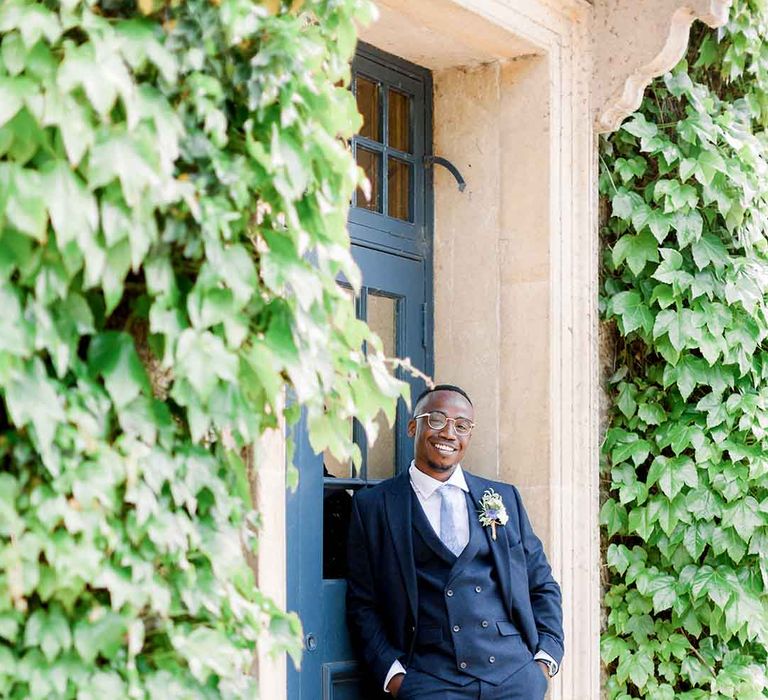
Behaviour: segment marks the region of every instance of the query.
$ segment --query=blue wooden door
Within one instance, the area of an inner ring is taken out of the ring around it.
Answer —
[[[414,366],[427,373],[432,373],[431,308],[431,194],[429,178],[422,164],[430,146],[430,75],[422,69],[363,46],[353,64],[353,87],[365,122],[360,134],[353,140],[352,149],[371,182],[370,198],[360,191],[355,196],[349,222],[353,255],[362,273],[363,286],[355,301],[358,318],[366,320],[382,339],[387,355],[410,358]],[[363,430],[351,423],[350,431],[364,458],[359,469],[328,454],[314,455],[301,422],[295,431],[296,449],[294,460],[300,471],[299,489],[288,495],[287,513],[289,608],[299,612],[305,636],[301,670],[289,667],[288,696],[291,700],[369,700],[376,697],[376,689],[366,688],[354,648],[350,644],[345,618],[346,540],[352,494],[408,468],[412,457],[412,445],[406,434],[408,407],[400,400],[395,426],[390,430],[382,420],[379,440],[368,446]],[[412,396],[423,389],[423,382],[401,375],[411,383]]]

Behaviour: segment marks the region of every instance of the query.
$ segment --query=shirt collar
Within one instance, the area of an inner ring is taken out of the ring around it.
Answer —
[[[445,482],[440,481],[426,474],[417,468],[414,461],[412,461],[409,470],[410,481],[413,487],[423,499],[427,499],[432,496],[435,491],[444,484],[450,484],[459,488],[466,492],[469,492],[461,465],[459,463],[449,479]]]

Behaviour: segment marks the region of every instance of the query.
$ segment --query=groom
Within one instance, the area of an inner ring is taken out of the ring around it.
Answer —
[[[516,487],[465,473],[460,464],[470,441],[475,418],[472,403],[462,388],[440,384],[417,399],[407,432],[414,440],[415,457],[408,471],[375,487],[359,492],[353,502],[349,538],[347,612],[353,640],[374,679],[377,687],[402,700],[542,700],[563,656],[561,595],[540,542],[533,531]]]

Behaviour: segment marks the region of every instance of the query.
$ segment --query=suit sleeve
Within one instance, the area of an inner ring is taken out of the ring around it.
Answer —
[[[546,652],[560,666],[564,652],[564,637],[562,625],[562,599],[560,587],[554,578],[541,542],[534,532],[517,488],[512,487],[517,502],[521,537],[525,553],[529,587],[529,594],[535,622],[539,636],[538,650]]]
[[[371,550],[360,513],[358,500],[356,497],[353,501],[348,543],[347,606],[347,616],[350,633],[357,648],[361,649],[363,659],[374,675],[379,687],[383,687],[388,674],[395,660],[404,661],[405,655],[403,651],[396,648],[389,642],[382,619],[382,614],[377,599],[375,587],[376,575],[371,563],[373,554]]]

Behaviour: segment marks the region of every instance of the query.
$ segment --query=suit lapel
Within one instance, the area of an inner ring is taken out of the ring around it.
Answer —
[[[491,550],[504,600],[508,610],[512,610],[512,590],[510,576],[510,558],[508,537],[505,527],[496,527],[496,540],[492,539],[491,527],[483,527],[484,532]],[[470,473],[464,472],[467,485],[472,498],[473,508],[470,512],[470,518],[476,518],[483,493],[485,489],[481,480]]]
[[[385,494],[385,510],[393,545],[398,559],[413,619],[417,619],[417,584],[415,564],[413,551],[412,528],[411,488],[409,475],[406,470],[393,480],[390,487]]]

